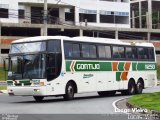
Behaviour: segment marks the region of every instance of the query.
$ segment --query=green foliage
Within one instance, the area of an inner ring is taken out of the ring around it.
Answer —
[[[130,98],[129,99],[128,101],[130,101],[128,102],[138,107],[146,108],[150,110],[153,110],[160,111],[160,92],[156,92],[154,93],[150,93],[144,94],[136,95]]]
[[[158,66],[157,67],[157,77],[159,81],[160,79],[160,65]]]
[[[0,90],[6,90],[7,88],[7,86],[0,86]]]
[[[4,72],[3,68],[0,67],[0,82],[1,80],[4,81],[5,79],[5,70]],[[6,80],[7,78],[7,71],[6,73]]]

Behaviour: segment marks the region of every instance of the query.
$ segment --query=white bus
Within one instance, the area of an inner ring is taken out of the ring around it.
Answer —
[[[118,91],[124,94],[140,94],[144,88],[151,87],[157,85],[156,60],[155,54],[155,50],[154,46],[150,43],[131,43],[123,42],[119,40],[103,38],[82,37],[78,37],[50,36],[40,36],[38,37],[34,37],[22,39],[14,41],[11,45],[11,49],[9,55],[9,63],[8,78],[7,82],[8,86],[8,91],[9,95],[26,96],[33,96],[36,101],[42,101],[44,97],[51,96],[63,96],[65,100],[70,100],[74,98],[74,93],[97,92],[101,96],[114,95]]]

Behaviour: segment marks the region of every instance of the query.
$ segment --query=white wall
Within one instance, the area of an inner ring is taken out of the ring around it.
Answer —
[[[13,4],[13,0],[0,0],[0,4],[5,4],[9,6],[9,19],[7,18],[0,18],[0,22],[7,23],[18,23],[18,18],[17,20],[18,16],[18,12],[17,9],[18,11],[17,7],[18,9],[18,4],[17,0],[14,0],[14,2]]]

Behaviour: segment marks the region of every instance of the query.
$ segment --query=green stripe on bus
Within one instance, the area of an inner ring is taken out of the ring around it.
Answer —
[[[118,67],[119,72],[120,71],[124,71],[124,64],[126,63],[122,62],[119,62]]]
[[[121,73],[123,72],[116,72],[116,81],[120,81],[121,79]]]
[[[84,62],[80,61],[73,62],[69,61],[66,61],[66,71],[73,71],[71,72],[78,71],[76,72],[81,71],[112,71],[112,66],[111,62],[86,62],[82,61]]]
[[[142,71],[147,70],[145,71],[152,70],[156,70],[156,63],[132,63],[132,70],[135,71]]]
[[[112,71],[112,62],[98,62],[82,61],[78,61],[74,60],[76,61],[66,61],[66,71],[69,72],[76,72],[74,71],[78,72],[85,71],[83,72],[88,71]],[[132,71],[143,71],[156,70],[156,63],[148,63],[132,62]],[[124,71],[124,66],[125,62],[118,62],[118,71]]]

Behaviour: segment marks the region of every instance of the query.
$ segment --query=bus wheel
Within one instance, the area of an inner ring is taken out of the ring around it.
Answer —
[[[36,102],[42,102],[44,97],[42,96],[33,96]]]
[[[121,91],[122,95],[132,95],[136,93],[136,86],[134,80],[130,80],[128,84],[128,89],[126,90]]]
[[[70,82],[68,83],[67,83],[65,92],[66,92],[64,96],[63,96],[65,100],[72,100],[74,97],[75,89],[73,88],[75,88],[73,84]]]
[[[136,90],[136,86],[134,81],[132,79],[130,82],[129,80],[128,87],[128,94],[131,95],[135,94]]]
[[[136,92],[137,94],[141,94],[143,90],[144,86],[143,82],[140,80],[139,80],[136,85]]]

